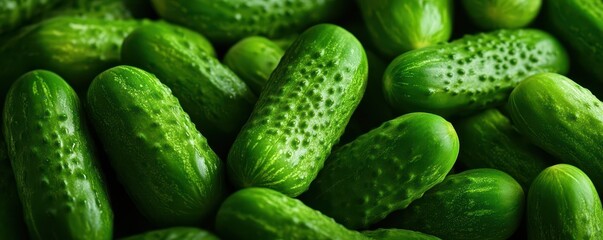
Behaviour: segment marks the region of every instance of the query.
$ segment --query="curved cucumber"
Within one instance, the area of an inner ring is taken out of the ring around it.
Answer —
[[[218,212],[216,220],[216,227],[218,234],[226,239],[263,239],[267,240],[278,239],[306,239],[310,240],[333,239],[349,240],[360,239],[371,239],[358,232],[347,229],[330,218],[308,207],[298,200],[271,189],[253,187],[240,190],[228,197],[222,204]]]
[[[76,93],[62,78],[51,72],[37,69],[22,76],[12,86],[7,96],[4,108],[4,129],[9,155],[11,160],[29,234],[34,239],[112,239],[113,215],[96,156],[94,144],[86,126],[84,113]]]
[[[565,164],[559,164],[550,167],[541,172],[534,181],[530,188],[527,205],[528,230],[528,239],[538,240],[587,239],[599,239],[603,238],[603,208],[597,192],[593,184],[586,174],[579,169],[573,166]]]
[[[302,33],[284,55],[261,94],[251,116],[237,137],[229,153],[227,164],[230,178],[237,187],[259,186],[275,189],[290,196],[297,196],[306,190],[323,165],[333,146],[342,134],[354,110],[359,103],[366,86],[367,72],[367,60],[362,46],[353,35],[338,26],[327,24],[319,24]]]
[[[370,35],[375,45],[382,53],[388,57],[393,58],[407,51],[437,44],[438,43],[448,41],[452,33],[453,1],[449,0],[414,0],[410,1],[398,0],[358,0],[359,7]]]
[[[154,223],[161,226],[197,225],[208,219],[217,208],[223,197],[223,178],[221,161],[209,147],[205,138],[198,132],[188,116],[182,109],[170,90],[153,75],[135,67],[125,66],[118,66],[105,71],[94,79],[88,91],[88,99],[89,114],[118,178],[142,214]]]
[[[523,216],[524,200],[524,193],[520,185],[509,175],[501,171],[493,169],[473,169],[449,176],[441,183],[431,189],[421,198],[415,201],[406,209],[391,215],[388,220],[397,228],[414,230],[452,240],[502,240],[507,239],[515,232]]]
[[[197,228],[191,227],[173,227],[164,229],[154,230],[140,234],[119,239],[122,240],[220,240],[215,235],[205,230]]]
[[[324,167],[302,198],[307,205],[333,218],[338,222],[349,228],[355,229],[366,228],[384,218],[393,211],[405,208],[413,201],[419,198],[428,190],[443,180],[454,164],[459,150],[459,142],[455,131],[451,124],[439,116],[427,113],[410,113],[389,121],[334,151],[328,158]]]
[[[542,0],[463,0],[462,3],[465,11],[475,25],[476,25],[483,29],[492,30],[504,28],[519,28],[524,27],[532,22],[536,17],[540,11]]]
[[[470,169],[477,168],[492,168],[500,170],[510,175],[521,184],[526,193],[532,181],[539,173],[554,162],[554,158],[532,143],[525,137],[520,134],[511,123],[510,120],[497,109],[489,109],[468,117],[459,120],[454,123],[455,128],[457,131],[462,148],[460,149],[458,161]]]
[[[511,118],[519,131],[534,143],[557,158],[562,162],[576,166],[586,172],[590,178],[599,189],[603,189],[603,145],[599,144],[603,141],[603,135],[599,134],[603,131],[603,103],[596,98],[589,90],[580,86],[568,78],[558,74],[550,73],[543,73],[532,76],[517,87],[512,93],[509,99],[508,106]]]
[[[440,238],[430,235],[414,231],[401,229],[376,229],[378,230],[363,231],[362,234],[375,240],[440,240]]]
[[[35,16],[46,11],[50,9],[57,4],[65,0],[3,0],[0,6],[0,34],[8,31],[20,26],[21,24]]]
[[[444,116],[469,114],[474,112],[503,104],[507,99],[512,89],[521,81],[531,75],[542,72],[553,72],[566,73],[568,68],[568,61],[566,53],[557,40],[547,33],[533,29],[520,29],[518,30],[502,30],[463,37],[450,43],[416,50],[400,55],[388,66],[384,75],[384,91],[387,101],[397,110],[405,112],[423,111],[439,114]]]
[[[26,239],[26,226],[23,217],[23,210],[21,202],[19,198],[16,184],[14,176],[3,135],[0,133],[0,160],[0,191],[3,195],[0,199],[0,224],[0,239]]]

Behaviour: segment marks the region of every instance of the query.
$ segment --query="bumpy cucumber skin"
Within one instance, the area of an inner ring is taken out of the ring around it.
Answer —
[[[553,157],[532,143],[525,137],[519,133],[506,116],[496,109],[489,109],[454,122],[454,126],[458,134],[462,148],[460,149],[458,161],[470,169],[477,168],[492,168],[500,170],[510,175],[519,182],[526,193],[532,181],[539,173],[556,160]]]
[[[158,14],[164,19],[182,25],[199,32],[206,36],[214,43],[233,43],[247,36],[259,35],[271,38],[280,37],[303,30],[317,23],[326,21],[336,14],[345,1],[339,0],[152,0],[153,5]]]
[[[524,27],[531,23],[536,17],[540,11],[542,0],[461,0],[465,11],[474,24],[483,29],[488,30],[519,28]]]
[[[7,96],[4,108],[4,131],[19,193],[23,206],[23,212],[29,231],[30,237],[34,239],[112,239],[113,215],[106,190],[102,178],[94,144],[86,126],[84,113],[76,93],[64,80],[54,73],[43,70],[36,70],[23,75],[11,88]]]
[[[257,99],[248,86],[234,73],[214,57],[215,53],[212,46],[202,35],[178,26],[164,24],[160,25],[150,24],[136,29],[125,39],[122,48],[122,59],[125,64],[135,66],[154,74],[166,85],[170,88],[203,136],[207,138],[213,148],[231,144],[238,132],[249,116]]]
[[[370,35],[376,46],[383,54],[390,58],[393,58],[407,51],[433,45],[442,42],[446,42],[450,38],[452,31],[452,24],[453,2],[450,0],[415,0],[411,1],[389,0],[358,0],[359,8],[361,12],[365,23]]]
[[[230,48],[225,55],[223,62],[227,66],[247,83],[248,86],[253,90],[256,95],[260,94],[262,89],[266,84],[271,74],[277,66],[280,60],[284,54],[284,50],[267,38],[259,36],[253,36],[242,39]]]
[[[223,177],[221,161],[209,147],[205,138],[198,132],[188,116],[182,109],[170,90],[151,74],[132,66],[118,66],[105,71],[94,79],[88,92],[89,115],[119,180],[143,215],[158,226],[181,226],[202,224],[216,209],[223,196]]]
[[[219,240],[219,238],[213,234],[205,230],[197,228],[191,227],[173,227],[165,229],[154,230],[140,234],[120,239],[121,240]]]
[[[545,17],[550,23],[554,33],[567,43],[569,49],[572,53],[576,53],[576,60],[582,67],[586,71],[590,72],[598,82],[603,82],[603,69],[601,66],[603,63],[603,37],[603,2],[599,0],[557,0],[553,1],[545,1],[544,7]]]
[[[528,239],[535,240],[592,239],[603,239],[603,208],[597,192],[592,182],[584,172],[573,166],[565,164],[558,164],[545,169],[534,181],[528,194],[527,209]]]
[[[468,170],[454,175],[450,175],[442,182],[425,193],[423,197],[415,201],[406,209],[391,215],[388,219],[394,227],[414,230],[440,237],[444,239],[459,240],[501,240],[506,239],[514,233],[520,222],[523,215],[524,203],[524,193],[520,185],[510,175],[498,170],[485,168]]]
[[[401,55],[391,62],[384,75],[384,93],[391,106],[402,112],[426,111],[444,116],[469,114],[481,110],[504,104],[513,88],[524,79],[531,75],[542,72],[557,72],[563,74],[568,71],[568,61],[566,52],[556,39],[543,31],[532,29],[520,29],[516,30],[503,30],[467,36],[449,43],[415,50]]]
[[[63,1],[64,0],[3,0],[0,6],[0,34],[6,32],[15,28],[19,26],[24,22],[41,13],[50,9],[55,5]]]
[[[71,0],[69,1],[65,1],[52,10],[43,13],[34,20],[39,20],[48,19],[53,17],[66,16],[84,18],[97,18],[109,20],[125,20],[133,18],[132,14],[125,4],[123,0]]]
[[[363,229],[383,219],[393,211],[405,208],[413,201],[419,198],[428,190],[443,180],[455,163],[459,149],[459,141],[452,124],[439,116],[427,113],[410,113],[389,121],[336,150],[329,156],[324,167],[302,198],[307,205],[331,217],[348,228],[355,229]]]
[[[0,160],[0,191],[3,195],[0,199],[0,219],[0,239],[26,239],[26,226],[23,217],[23,212],[22,205],[19,198],[15,180],[3,135],[0,133]]]
[[[509,99],[507,108],[517,129],[534,143],[557,158],[562,162],[570,164],[583,170],[599,189],[603,189],[603,161],[601,161],[603,146],[599,143],[603,142],[603,103],[599,100],[587,89],[580,86],[567,77],[552,73],[542,73],[530,77],[514,89]]]
[[[305,205],[300,201],[285,195],[272,189],[251,187],[239,190],[227,198],[221,205],[216,218],[216,227],[218,235],[226,239],[306,239],[310,240],[333,239],[349,240],[360,239],[371,239],[356,231],[349,230],[337,223],[331,218]]]
[[[367,72],[367,62],[365,53],[361,45],[353,35],[338,26],[327,24],[318,24],[302,33],[284,55],[261,94],[251,116],[237,137],[229,153],[227,164],[231,182],[238,187],[265,187],[275,189],[290,196],[297,196],[306,190],[323,165],[333,146],[341,136],[354,110],[359,103],[366,86]]]
[[[430,235],[414,231],[402,229],[376,229],[378,230],[363,231],[362,234],[375,240],[441,240],[440,238]]]

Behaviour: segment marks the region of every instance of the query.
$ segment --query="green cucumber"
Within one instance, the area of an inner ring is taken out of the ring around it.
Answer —
[[[251,187],[237,191],[226,199],[222,204],[217,214],[216,221],[217,233],[225,239],[261,239],[265,240],[280,239],[301,239],[316,240],[339,239],[344,240],[371,239],[356,231],[349,230],[318,211],[312,209],[298,200],[271,189]]]
[[[358,4],[368,31],[376,47],[385,55],[391,59],[407,51],[437,44],[443,42],[447,42],[452,33],[453,1],[449,0],[414,0],[410,1],[398,0],[357,0]]]
[[[129,66],[118,66],[102,72],[94,79],[88,91],[87,101],[92,122],[119,180],[143,215],[156,225],[165,226],[199,225],[208,220],[217,208],[223,197],[224,186],[221,160],[209,147],[206,140],[197,130],[167,86],[163,85],[155,76],[140,69]]]
[[[468,170],[454,175],[450,175],[441,183],[431,189],[421,198],[415,201],[406,209],[392,214],[387,220],[393,227],[418,231],[436,236],[444,239],[457,240],[502,240],[507,239],[515,232],[523,216],[524,200],[524,193],[520,185],[510,175],[498,170],[485,168]]]
[[[517,131],[508,118],[496,109],[489,109],[454,122],[454,126],[457,131],[462,148],[460,149],[458,161],[470,169],[477,168],[493,168],[506,172],[519,182],[526,193],[532,181],[539,173],[554,162],[554,158],[532,143]]]
[[[561,162],[573,165],[583,170],[593,181],[597,189],[603,189],[603,145],[599,144],[603,141],[603,103],[594,96],[589,90],[582,87],[563,75],[551,73],[541,73],[530,77],[514,89],[509,99],[507,107],[514,123],[518,130],[535,144],[559,159]]]
[[[20,201],[14,176],[3,135],[0,133],[0,160],[0,192],[2,192],[2,198],[0,198],[0,218],[0,239],[26,239],[26,226],[23,217],[23,212],[22,205]]]
[[[531,23],[536,17],[540,11],[542,0],[462,0],[462,4],[467,14],[473,23],[482,29],[488,30],[492,30],[504,28],[519,28],[524,27]]]
[[[3,0],[0,6],[0,34],[11,30],[18,27],[25,22],[29,20],[37,15],[46,11],[50,9],[64,0]]]
[[[301,199],[309,206],[331,217],[348,228],[355,229],[364,229],[383,219],[393,211],[406,208],[411,202],[421,197],[425,192],[444,179],[455,163],[459,149],[459,141],[452,124],[439,116],[427,113],[410,113],[389,121],[336,150],[330,155],[321,171]]]
[[[54,17],[64,16],[86,18],[97,18],[109,20],[125,20],[133,18],[132,13],[130,10],[122,0],[69,0],[58,6],[52,10],[44,13],[39,16],[39,20],[48,19]]]
[[[259,36],[251,36],[243,39],[238,42],[229,49],[225,55],[223,62],[227,66],[247,83],[248,86],[253,90],[256,95],[259,95],[262,89],[266,84],[271,74],[277,66],[280,60],[284,54],[284,50],[269,39]]]
[[[557,34],[561,40],[564,40],[570,52],[575,54],[577,63],[586,71],[590,73],[599,83],[603,82],[603,52],[603,20],[603,2],[599,0],[556,0],[552,1],[545,1],[544,10],[547,22],[550,23],[553,33]]]
[[[566,52],[556,39],[543,31],[532,29],[519,29],[517,30],[503,30],[466,36],[450,43],[419,49],[400,55],[388,66],[384,75],[384,93],[390,105],[399,111],[406,112],[422,111],[434,113],[444,116],[469,114],[485,109],[504,104],[513,88],[524,79],[539,72],[553,72],[566,73],[568,69],[568,61]]]
[[[164,229],[154,230],[120,239],[121,240],[220,240],[215,235],[205,230],[197,228],[191,227],[173,227]]]
[[[527,223],[528,239],[535,240],[593,239],[603,239],[603,208],[598,194],[592,182],[584,172],[573,166],[565,164],[559,164],[549,167],[540,173],[531,186],[528,194],[527,207]]]
[[[329,24],[318,24],[302,33],[284,55],[261,94],[249,119],[237,137],[229,153],[227,164],[231,182],[238,187],[265,187],[275,189],[290,196],[296,196],[305,191],[322,167],[332,148],[342,134],[365,89],[368,70],[366,56],[362,46],[354,36],[342,28]]]
[[[43,70],[35,70],[24,75],[15,82],[8,93],[4,107],[3,119],[5,136],[8,147],[8,153],[12,163],[18,192],[23,205],[23,211],[31,239],[112,239],[113,215],[106,189],[102,178],[94,144],[86,125],[85,116],[78,97],[73,89],[59,76],[51,72]]]
[[[331,19],[343,5],[344,1],[340,0],[230,0],[226,1],[204,0],[152,0],[153,5],[160,17],[167,20],[197,31],[208,37],[213,43],[233,43],[247,36],[259,35],[271,38],[282,37],[305,29],[315,24]]]
[[[362,234],[375,240],[440,240],[440,238],[430,235],[414,231],[401,229],[376,229],[378,230],[363,231]]]

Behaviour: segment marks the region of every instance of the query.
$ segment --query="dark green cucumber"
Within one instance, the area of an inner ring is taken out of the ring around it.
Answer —
[[[440,240],[440,238],[430,235],[414,231],[401,229],[376,229],[378,230],[363,231],[362,234],[375,240]]]
[[[462,148],[460,149],[458,161],[470,169],[477,168],[493,168],[506,172],[519,182],[526,193],[532,181],[539,173],[554,162],[554,158],[532,143],[525,137],[520,134],[511,123],[510,120],[497,109],[489,109],[468,117],[459,120],[454,123],[455,128],[457,131]]]
[[[233,43],[247,36],[259,35],[272,38],[281,37],[293,33],[302,31],[310,26],[332,18],[342,6],[344,1],[338,0],[219,0],[152,0],[155,9],[162,18],[197,31],[208,37],[213,43]]]
[[[527,79],[514,90],[510,96],[507,108],[515,125],[520,132],[537,145],[557,158],[562,162],[576,166],[584,171],[599,189],[603,189],[603,145],[599,144],[603,141],[603,103],[599,100],[587,89],[580,86],[567,77],[552,73],[543,73],[534,75]]]
[[[118,178],[143,215],[157,225],[166,226],[197,225],[207,220],[216,209],[223,197],[223,174],[221,161],[208,145],[206,140],[197,130],[168,87],[164,85],[153,75],[143,70],[129,66],[118,66],[102,72],[93,81],[88,91],[88,105],[92,122],[107,153]]]
[[[389,58],[393,58],[407,51],[433,45],[442,42],[446,42],[450,38],[452,31],[452,25],[453,1],[449,0],[415,0],[411,1],[391,0],[358,0],[359,7],[372,40],[380,51]]]
[[[474,24],[482,29],[491,30],[506,28],[519,28],[524,27],[531,23],[536,17],[540,11],[542,0],[463,0],[462,3],[466,13]]]
[[[191,227],[174,227],[170,228],[155,230],[124,238],[119,239],[121,240],[220,240],[215,235],[205,230],[197,228]]]
[[[114,21],[98,19],[89,19],[70,17],[56,17],[25,28],[0,48],[0,96],[4,96],[11,83],[24,73],[36,69],[47,69],[60,75],[73,87],[77,90],[86,89],[91,81],[96,75],[110,67],[118,64],[120,60],[120,50],[123,39],[136,27],[141,25],[141,21]]]
[[[64,16],[86,18],[97,18],[109,20],[124,20],[133,18],[132,13],[123,0],[69,0],[50,11],[45,12],[36,18],[40,20],[47,19],[54,17]]]
[[[355,229],[363,229],[383,219],[393,211],[406,208],[411,202],[421,197],[424,193],[435,185],[443,181],[455,162],[459,151],[459,141],[452,124],[439,116],[427,113],[410,113],[389,121],[336,150],[330,155],[321,171],[301,199],[309,206],[331,217],[348,228]]]
[[[387,219],[393,227],[418,231],[436,236],[444,239],[457,240],[502,240],[507,239],[515,232],[523,216],[524,200],[524,193],[520,185],[510,175],[498,170],[485,168],[468,170],[454,175],[450,175],[441,183],[431,189],[421,198],[413,202],[407,209],[394,213]]]
[[[266,84],[271,74],[277,66],[280,60],[284,54],[284,50],[269,39],[259,36],[251,36],[241,40],[231,47],[224,56],[224,64],[227,66],[247,83],[257,96],[259,95],[262,89]]]
[[[335,239],[347,240],[362,239],[371,239],[356,231],[349,230],[318,211],[312,209],[298,200],[271,189],[253,187],[240,190],[228,197],[221,205],[216,218],[216,228],[219,235],[226,239],[262,239],[266,240],[279,239],[306,239],[310,240]]]
[[[550,167],[541,172],[534,181],[529,190],[527,206],[528,228],[528,239],[535,240],[593,239],[603,239],[603,208],[598,194],[592,182],[584,172],[573,166],[565,164],[559,164]]]
[[[23,209],[30,237],[34,239],[112,239],[113,214],[102,178],[94,144],[85,122],[85,116],[78,97],[73,89],[59,76],[51,72],[43,70],[36,70],[25,74],[14,83],[9,92],[5,102],[3,119],[5,136]]]
[[[291,196],[297,196],[306,190],[323,165],[333,146],[341,136],[354,110],[359,103],[366,86],[367,72],[367,60],[362,46],[352,34],[337,26],[329,24],[318,24],[302,33],[284,55],[261,94],[251,116],[237,137],[229,153],[227,164],[231,182],[238,187],[248,187],[252,186],[272,188]]]
[[[554,33],[567,43],[568,49],[572,53],[576,54],[575,58],[577,62],[583,69],[591,74],[599,83],[603,82],[603,45],[603,13],[603,2],[599,0],[556,0],[552,1],[545,1],[544,10],[547,22],[550,23]]]
[[[0,34],[8,31],[18,27],[25,22],[39,14],[44,12],[50,9],[57,4],[65,0],[3,0],[0,6]]]
[[[0,199],[0,224],[0,239],[26,239],[26,226],[23,217],[23,212],[22,205],[19,198],[15,180],[3,135],[0,134],[0,191],[3,195]]]
[[[553,72],[566,73],[568,69],[568,61],[566,53],[563,48],[555,38],[543,31],[532,29],[520,29],[518,30],[502,30],[463,37],[450,43],[425,48],[405,53],[395,59],[388,67],[384,75],[384,91],[387,101],[396,109],[403,112],[426,111],[446,116],[468,114],[481,110],[504,104],[513,88],[524,79],[531,75],[541,72]]]

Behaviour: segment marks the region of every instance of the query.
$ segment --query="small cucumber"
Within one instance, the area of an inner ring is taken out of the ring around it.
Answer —
[[[523,216],[524,200],[524,193],[520,185],[510,175],[498,170],[485,168],[468,170],[454,175],[450,175],[441,183],[431,189],[421,198],[415,201],[406,209],[392,214],[387,219],[393,227],[418,231],[449,240],[502,240],[507,239],[515,232]]]
[[[573,166],[565,164],[560,164],[549,167],[540,173],[531,186],[528,195],[527,209],[528,239],[533,240],[554,240],[577,239],[603,239],[603,208],[598,194],[592,182],[584,172]]]
[[[414,0],[410,1],[398,0],[357,0],[358,4],[368,31],[376,47],[385,55],[391,59],[407,51],[433,45],[442,42],[447,42],[452,33],[453,1],[449,0]]]
[[[226,239],[262,239],[267,240],[282,239],[337,240],[371,239],[356,231],[349,230],[337,223],[332,219],[305,205],[300,201],[271,189],[253,187],[240,190],[228,197],[222,204],[217,214],[216,223],[217,233]]]
[[[259,36],[251,36],[243,39],[238,42],[229,49],[225,55],[223,62],[227,66],[240,77],[253,90],[256,95],[259,95],[262,89],[266,84],[271,74],[277,66],[280,60],[284,54],[284,50],[269,39]]]
[[[84,113],[78,97],[73,89],[59,76],[51,72],[43,70],[35,70],[24,75],[15,82],[8,93],[4,107],[3,119],[5,136],[19,194],[30,237],[36,239],[112,239],[113,214],[102,178],[94,144],[86,125]]]
[[[428,190],[442,181],[454,165],[459,149],[459,141],[452,124],[439,116],[427,113],[410,113],[389,121],[334,151],[328,158],[324,167],[301,199],[309,206],[331,217],[348,228],[355,229],[364,229],[384,218],[393,211],[405,208],[413,201],[419,198]]]
[[[23,210],[21,202],[19,198],[15,180],[3,135],[0,133],[0,160],[0,191],[3,195],[0,199],[0,239],[27,239],[26,230],[26,226],[23,217]]]
[[[0,34],[11,30],[18,27],[22,24],[27,21],[39,14],[45,12],[64,0],[3,0],[0,6]]]
[[[303,32],[286,52],[273,73],[259,98],[251,116],[237,137],[229,153],[227,164],[231,182],[238,187],[248,187],[252,186],[273,188],[290,196],[297,196],[306,190],[323,165],[333,146],[341,136],[353,112],[359,103],[366,86],[367,72],[367,60],[362,46],[354,36],[342,28],[331,24],[319,24]]]
[[[378,230],[363,231],[362,234],[375,240],[441,240],[440,238],[430,235],[414,231],[401,229],[376,229]]]
[[[419,49],[400,55],[388,66],[384,75],[384,91],[387,101],[396,109],[403,112],[426,111],[444,116],[470,114],[485,109],[504,104],[513,88],[525,78],[539,72],[553,72],[566,73],[568,69],[568,59],[565,51],[556,39],[543,31],[532,29],[520,29],[516,30],[503,30],[466,36],[450,43]]]
[[[177,226],[190,225],[195,226],[201,224],[213,214],[223,197],[223,177],[221,161],[209,147],[206,140],[197,130],[167,86],[163,85],[155,76],[140,69],[129,66],[118,66],[102,72],[94,79],[88,91],[88,99],[89,115],[118,178],[140,211],[152,222],[160,226]]]
[[[603,141],[603,103],[594,96],[589,90],[582,87],[563,75],[551,73],[541,73],[530,77],[514,89],[509,99],[508,106],[511,118],[519,131],[534,143],[557,158],[562,162],[573,165],[583,170],[599,189],[603,189],[603,145],[599,144]]]
[[[191,227],[173,227],[164,229],[154,230],[120,239],[121,240],[220,240],[215,235],[205,230],[197,228]]]
[[[459,136],[461,146],[458,161],[470,169],[477,168],[492,168],[497,169],[509,174],[521,184],[526,193],[532,181],[539,173],[554,162],[554,158],[532,143],[517,131],[508,118],[496,109],[489,109],[468,117],[459,120],[453,123]]]
[[[486,30],[494,30],[504,28],[519,28],[524,27],[531,23],[536,17],[540,11],[542,0],[461,0],[466,13],[475,25]]]

